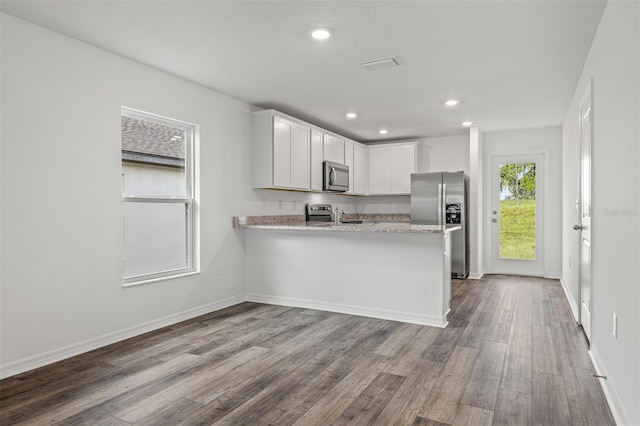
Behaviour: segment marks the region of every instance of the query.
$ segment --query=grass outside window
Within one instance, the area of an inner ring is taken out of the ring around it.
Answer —
[[[500,249],[499,254],[501,258],[529,259],[533,260],[536,256],[536,200],[502,200],[500,203]]]

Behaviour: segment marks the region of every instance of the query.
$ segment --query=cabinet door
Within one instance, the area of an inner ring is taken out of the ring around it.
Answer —
[[[323,187],[323,170],[322,166],[323,158],[323,151],[322,132],[312,129],[311,132],[311,149],[310,176],[311,180],[310,185],[311,190],[322,191]]]
[[[391,192],[395,194],[409,194],[411,191],[411,174],[416,172],[416,149],[415,145],[399,145],[395,147],[394,146],[391,158],[391,170]]]
[[[369,193],[373,195],[376,194],[390,194],[392,189],[392,163],[391,161],[392,149],[387,147],[375,147],[369,148]]]
[[[353,194],[365,195],[369,193],[369,165],[367,148],[359,145],[353,145],[353,159],[354,169],[352,173],[353,177]]]
[[[344,154],[345,158],[344,164],[349,166],[349,189],[348,193],[354,193],[354,174],[355,170],[354,163],[354,143],[350,141],[344,141]]]
[[[324,134],[324,145],[323,143],[324,160],[344,164],[345,158],[344,150],[345,148],[345,141],[328,134]]]
[[[310,135],[311,131],[309,127],[294,123],[293,128],[293,134],[291,148],[291,167],[290,169],[291,183],[290,187],[298,189],[310,189]]]
[[[287,120],[278,117],[274,117],[273,128],[273,185],[276,187],[291,187],[291,155],[293,128],[293,123]]]

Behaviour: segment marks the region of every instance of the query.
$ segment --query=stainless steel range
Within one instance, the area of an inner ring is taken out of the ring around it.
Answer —
[[[305,218],[307,222],[331,222],[332,218],[332,206],[329,204],[305,204]]]

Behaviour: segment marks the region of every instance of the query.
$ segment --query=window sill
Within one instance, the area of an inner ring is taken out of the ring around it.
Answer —
[[[155,283],[157,282],[176,279],[200,274],[200,270],[190,270],[192,271],[187,271],[183,273],[168,276],[156,277],[157,278],[144,279],[137,281],[124,283],[121,285],[125,288]]]

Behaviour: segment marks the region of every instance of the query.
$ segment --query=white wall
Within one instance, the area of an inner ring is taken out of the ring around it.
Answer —
[[[524,152],[539,152],[548,151],[548,161],[546,165],[548,179],[545,210],[547,213],[544,218],[544,240],[545,276],[552,278],[557,278],[561,277],[562,265],[561,259],[562,245],[561,232],[562,220],[562,128],[558,127],[495,132],[484,132],[484,148],[485,162],[487,153],[500,154],[510,154]],[[483,203],[486,207],[491,206],[491,194],[485,182],[485,191]],[[490,232],[488,221],[484,220],[484,236]],[[487,270],[487,259],[485,258],[484,269]],[[484,247],[487,254],[488,248]]]
[[[12,17],[2,13],[2,143],[1,147],[2,223],[0,365],[5,376],[187,317],[237,302],[244,294],[244,264],[242,235],[231,228],[231,216],[241,213],[253,200],[246,196],[248,154],[250,142],[250,105]],[[123,105],[200,125],[200,221],[201,274],[130,288],[122,288],[120,109]],[[217,264],[223,265],[224,276],[216,276]]]
[[[591,352],[601,373],[609,377],[602,383],[618,424],[640,425],[640,271],[640,64],[640,2],[609,1],[606,7],[565,119],[563,129],[563,280],[574,305],[580,300],[577,268],[579,263],[578,234],[570,228],[579,221],[575,203],[579,190],[579,150],[578,113],[579,103],[591,77],[593,77],[592,202],[592,256],[593,298]],[[614,338],[611,331],[613,312],[618,315],[618,337]],[[569,268],[569,258],[574,260]]]
[[[445,172],[464,171],[468,176],[470,173],[470,153],[469,134],[454,136],[429,138],[421,140],[418,150],[419,154],[419,165],[418,172]]]
[[[484,147],[483,135],[477,127],[470,128],[469,143],[470,154],[469,159],[469,233],[470,255],[470,272],[469,277],[479,279],[484,275],[484,251],[482,247],[484,239],[484,210],[483,206],[484,190],[483,182],[484,180]]]
[[[349,214],[356,211],[356,196],[251,189],[250,150],[250,105],[170,75],[12,17],[2,13],[2,92],[1,201],[0,376],[10,375],[237,302],[244,299],[244,234],[231,227],[231,216],[256,215],[303,214],[305,203],[340,203]],[[120,112],[122,105],[200,125],[200,228],[201,274],[193,276],[123,289],[122,284],[122,236]],[[223,266],[223,276],[217,276],[217,265]]]

